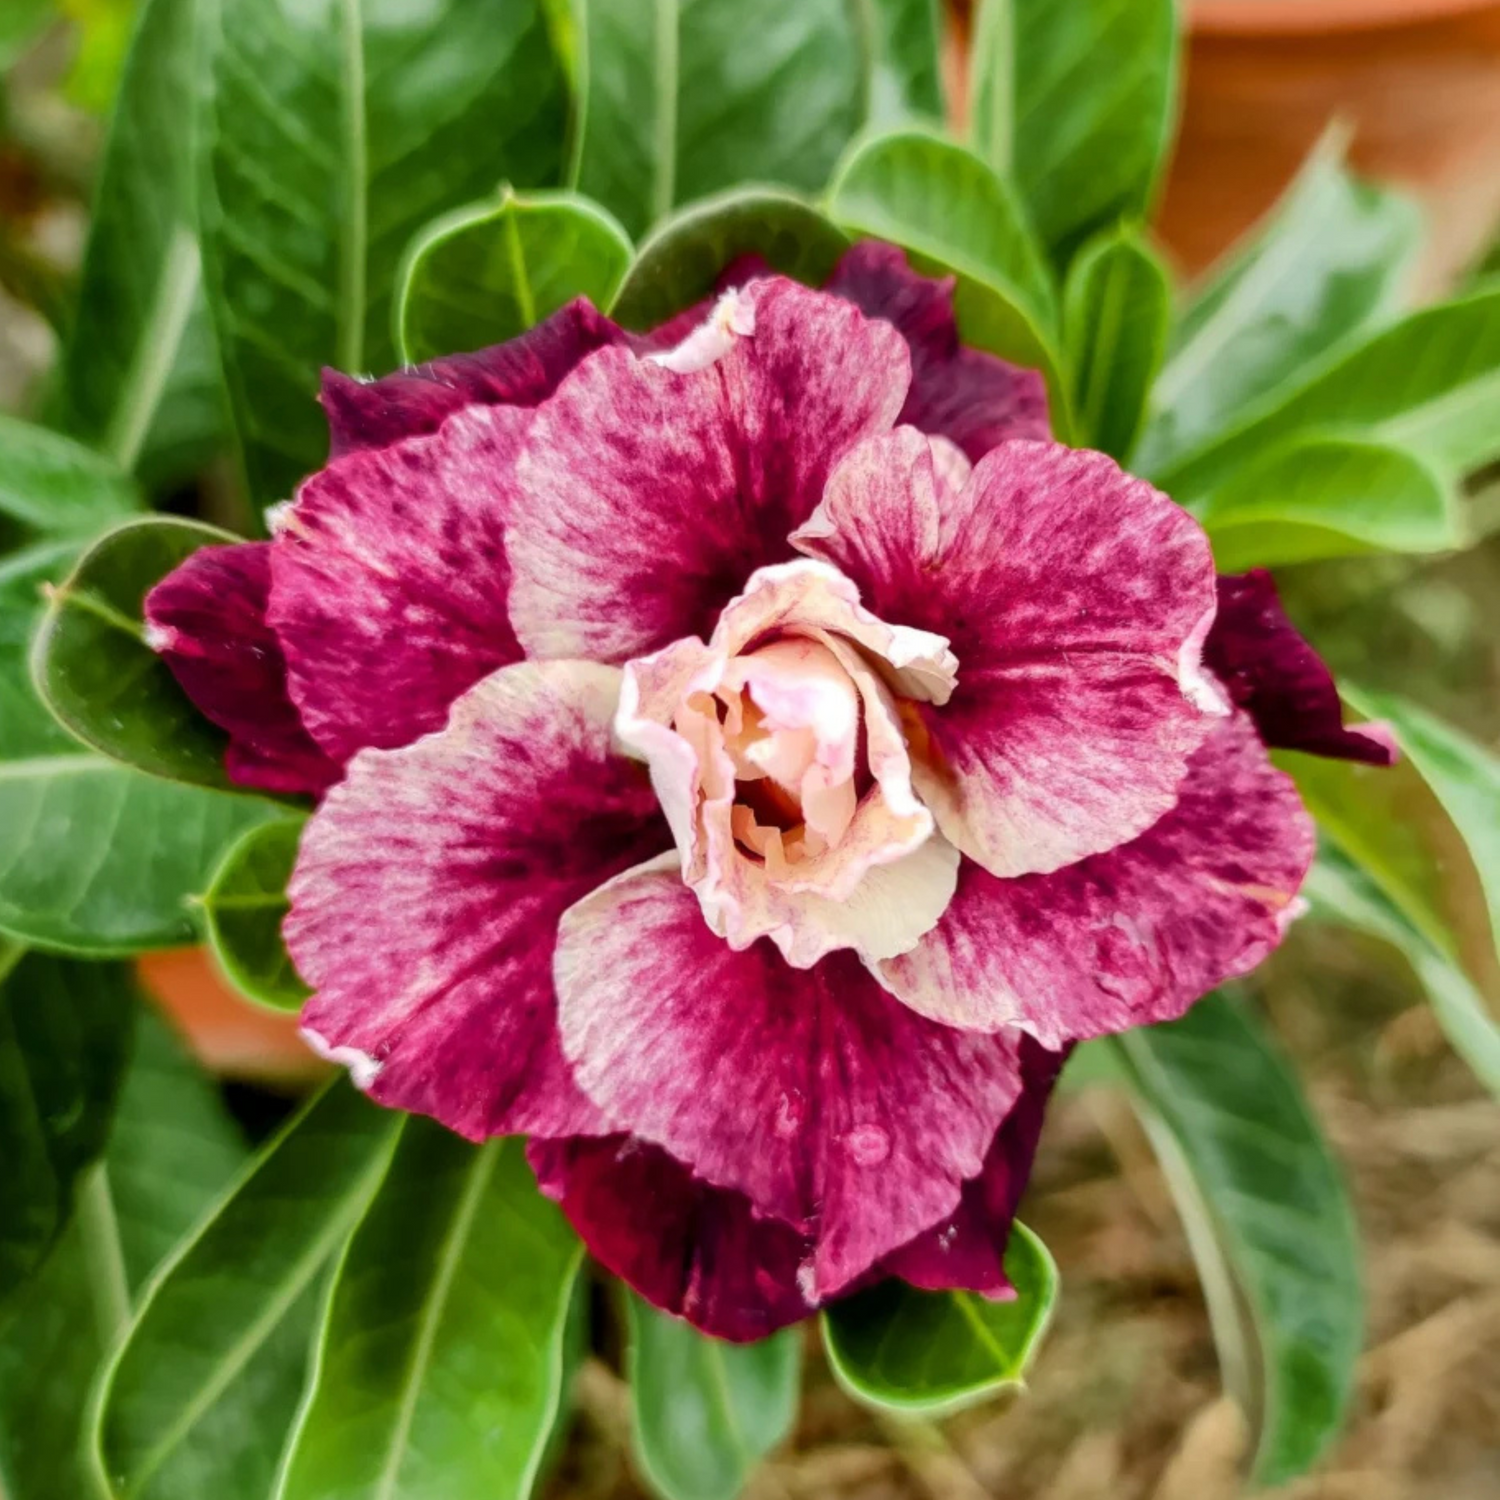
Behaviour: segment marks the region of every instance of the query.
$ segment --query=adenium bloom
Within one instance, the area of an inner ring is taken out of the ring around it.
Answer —
[[[381,1103],[434,1116],[471,1139],[526,1133],[536,1174],[602,1262],[656,1303],[726,1338],[756,1338],[878,1275],[1007,1295],[1001,1257],[1057,1069],[1076,1040],[1179,1015],[1210,987],[1257,964],[1283,934],[1314,847],[1310,822],[1264,741],[1378,760],[1379,738],[1342,727],[1331,678],[1284,618],[1265,577],[1216,581],[1206,537],[1184,510],[1107,459],[1050,442],[1041,381],[958,343],[948,285],[915,275],[888,246],[852,249],[824,292],[760,275],[652,336],[629,336],[578,302],[509,345],[368,382],[327,378],[334,455],[278,518],[274,541],[201,550],[149,596],[150,637],[202,711],[230,732],[229,774],[247,786],[319,796],[292,883],[286,942],[311,987],[304,1034]]]

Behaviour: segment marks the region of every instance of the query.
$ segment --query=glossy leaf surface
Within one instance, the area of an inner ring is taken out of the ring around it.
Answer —
[[[88,1457],[84,1427],[95,1374],[142,1283],[243,1159],[245,1148],[212,1083],[187,1056],[165,1024],[143,1007],[134,1010],[135,1049],[120,1095],[103,1170],[90,1171],[75,1220],[0,1335],[0,1483],[11,1500],[87,1500],[105,1493]],[[256,1446],[272,1407],[242,1405],[210,1449],[199,1449],[185,1468],[162,1476],[150,1500],[255,1499],[237,1484],[255,1482]]]
[[[158,1475],[170,1472],[218,1433],[245,1381],[258,1382],[261,1364],[283,1370],[291,1360],[300,1385],[318,1278],[347,1236],[385,1167],[396,1122],[339,1079],[274,1139],[153,1280],[103,1381],[96,1438],[100,1462],[120,1500],[153,1494]],[[246,1434],[256,1447],[260,1497],[267,1494],[281,1435],[279,1431]]]
[[[565,127],[564,83],[540,0],[433,0],[423,5],[303,3],[298,0],[220,0],[207,51],[207,168],[201,197],[206,281],[252,497],[260,505],[278,500],[327,456],[328,434],[316,401],[320,368],[327,363],[352,374],[384,373],[398,361],[391,330],[396,273],[408,241],[431,218],[482,197],[504,179],[522,188],[556,182]]]
[[[759,0],[751,17],[740,0],[588,0],[582,8],[582,77],[570,184],[608,209],[637,237],[677,206],[744,182],[774,183],[808,192],[821,188],[843,147],[862,122],[865,84],[856,8],[840,0]]]
[[[983,0],[976,18],[970,61],[970,139],[978,153],[1016,183],[1041,237],[1062,265],[1089,236],[1123,218],[1142,219],[1151,203],[1173,129],[1178,59],[1178,21],[1172,0]]]
[[[1446,473],[1460,475],[1500,454],[1500,287],[1421,310],[1324,364],[1289,392],[1273,391],[1265,404],[1248,410],[1232,430],[1196,455],[1152,475],[1183,504],[1201,501],[1276,443],[1296,433],[1336,434],[1391,444],[1416,454]]]
[[[280,819],[254,827],[231,846],[201,899],[206,935],[222,971],[241,995],[277,1010],[296,1011],[311,992],[294,968],[281,937],[281,924],[290,907],[285,891],[296,861],[303,819]]]
[[[134,1016],[134,991],[124,965],[88,965],[24,951],[0,939],[0,1162],[0,1308],[40,1267],[70,1221],[78,1178],[104,1151],[128,1050]]]
[[[1142,423],[1150,390],[1162,357],[1170,315],[1170,287],[1165,267],[1138,230],[1119,228],[1089,242],[1079,254],[1069,274],[1064,301],[1064,338],[1078,435],[1089,445],[1124,462],[1133,448]]]
[[[791,193],[752,188],[727,193],[686,208],[663,224],[643,243],[615,299],[611,314],[628,329],[645,332],[690,307],[715,295],[720,274],[742,257],[756,257],[774,271],[815,287],[827,281],[849,244],[848,238],[812,206]]]
[[[88,536],[140,509],[140,497],[132,480],[112,461],[55,432],[0,413],[0,513],[30,532],[59,536]]]
[[[398,291],[396,310],[398,345],[407,364],[509,341],[581,295],[600,308],[609,307],[634,254],[629,239],[611,217],[586,200],[570,194],[505,195],[499,201],[463,208],[431,225],[412,247]]]
[[[793,1327],[752,1345],[733,1344],[707,1337],[685,1322],[656,1310],[633,1293],[625,1292],[628,1326],[627,1376],[631,1389],[635,1455],[655,1491],[668,1500],[731,1500],[741,1492],[756,1464],[789,1433],[796,1416],[802,1355],[801,1331]]]
[[[1245,1009],[1218,993],[1200,1001],[1181,1021],[1124,1032],[1111,1043],[1129,1078],[1135,1103],[1176,1199],[1203,1281],[1226,1386],[1257,1426],[1254,1472],[1261,1483],[1279,1484],[1305,1471],[1337,1436],[1348,1405],[1364,1331],[1359,1237],[1346,1186],[1292,1071]]]
[[[141,466],[156,479],[181,476],[210,453],[225,427],[222,398],[207,319],[195,222],[193,93],[199,0],[146,0],[141,6],[99,169],[75,317],[64,349],[57,416],[64,429],[128,469]]]
[[[1143,473],[1152,474],[1169,468],[1237,422],[1243,409],[1296,380],[1328,351],[1395,312],[1421,238],[1421,218],[1415,204],[1395,192],[1359,181],[1342,166],[1342,139],[1332,135],[1319,145],[1281,202],[1194,297],[1173,331],[1168,357],[1154,391],[1152,417],[1139,457]]]
[[[1461,546],[1461,521],[1453,484],[1419,457],[1394,446],[1361,439],[1312,435],[1291,437],[1234,475],[1194,510],[1210,535],[1220,572],[1237,572],[1253,566],[1271,566],[1380,551],[1422,554]]]
[[[224,768],[225,734],[202,716],[176,682],[165,662],[146,643],[142,601],[153,586],[201,546],[235,541],[230,534],[197,522],[163,516],[129,522],[106,534],[82,556],[72,574],[53,592],[37,636],[33,659],[36,685],[53,713],[84,742],[113,759],[167,779],[218,788],[231,786]]]
[[[195,932],[186,901],[203,890],[225,847],[239,832],[277,811],[270,802],[169,783],[128,769],[89,750],[66,732],[33,694],[26,650],[40,611],[40,588],[66,571],[70,547],[35,548],[0,565],[0,929],[34,945],[100,956],[191,942]]]
[[[1067,392],[1058,370],[1055,295],[1039,246],[1007,184],[984,162],[964,148],[926,131],[906,128],[858,145],[840,168],[828,190],[829,214],[845,232],[887,240],[907,248],[919,270],[958,276],[953,305],[964,342],[1045,374],[1052,399],[1054,427],[1065,435],[1069,430]]]
[[[825,1345],[833,1371],[846,1391],[870,1405],[910,1414],[935,1414],[969,1405],[1005,1388],[1022,1384],[1028,1365],[1046,1329],[1058,1292],[1057,1268],[1045,1246],[1024,1225],[1016,1223],[1006,1249],[1005,1270],[1018,1295],[1012,1302],[991,1301],[970,1293],[920,1291],[892,1279],[831,1305],[823,1315]]]
[[[529,1496],[561,1405],[569,1308],[583,1250],[558,1210],[537,1191],[519,1139],[498,1139],[476,1148],[427,1118],[406,1117],[390,1168],[338,1265],[316,1358],[311,1391],[283,1465],[276,1500],[411,1500],[470,1494],[496,1500]]]

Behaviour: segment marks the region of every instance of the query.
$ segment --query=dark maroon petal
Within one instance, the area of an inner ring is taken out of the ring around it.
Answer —
[[[451,701],[485,675],[522,657],[506,608],[509,573],[503,534],[516,435],[525,417],[513,409],[476,407],[449,420],[437,433],[338,459],[303,485],[276,541],[269,617],[285,651],[290,692],[309,731],[329,754],[342,761],[364,747],[395,748],[443,726]]]
[[[892,323],[906,338],[912,357],[912,387],[898,421],[953,441],[974,462],[997,444],[1013,438],[1051,439],[1046,387],[1040,373],[1014,366],[990,354],[961,345],[952,307],[954,278],[934,279],[914,273],[899,247],[868,240],[854,246],[843,256],[826,289],[853,302],[869,315]]]
[[[609,728],[618,689],[618,671],[586,663],[524,663],[495,674],[456,702],[448,729],[401,750],[357,755],[307,827],[290,890],[292,908],[283,931],[297,968],[316,992],[302,1014],[309,1041],[350,1068],[379,1103],[430,1115],[471,1139],[528,1131],[559,1135],[602,1131],[609,1127],[576,1088],[558,1042],[551,962],[559,916],[599,882],[671,844],[643,770],[609,751]]]
[[[284,794],[318,794],[339,777],[339,764],[324,754],[308,734],[288,694],[286,666],[279,643],[266,618],[270,579],[270,543],[249,542],[201,548],[152,589],[144,602],[148,639],[200,712],[231,735],[225,761],[230,778],[241,785]]]
[[[1201,670],[1201,648],[1216,609],[1212,556],[1202,528],[1179,506],[1105,457],[1049,443],[1008,442],[990,452],[963,481],[966,463],[950,446],[905,427],[859,444],[836,469],[820,508],[793,539],[800,548],[835,564],[858,586],[864,605],[886,622],[929,630],[947,637],[958,662],[958,684],[949,702],[918,709],[936,752],[936,772],[917,786],[950,841],[997,876],[1047,872],[1128,841],[1172,808],[1190,756],[1229,708],[1220,690]]]
[[[517,471],[518,484],[507,541],[512,568],[511,617],[529,655],[624,661],[693,634],[708,635],[718,612],[757,567],[791,557],[788,535],[817,505],[833,465],[861,436],[889,429],[905,397],[910,364],[904,345],[890,327],[867,319],[847,303],[779,278],[754,282],[738,293],[737,332],[724,327],[717,357],[683,373],[619,349],[604,350],[580,365],[532,418]]]
[[[1000,1298],[1014,1293],[1002,1265],[1013,1221],[1030,1175],[1051,1091],[1070,1049],[1052,1052],[1027,1036],[1021,1042],[1019,1056],[1023,1082],[1022,1093],[996,1135],[979,1177],[966,1182],[958,1209],[949,1218],[885,1258],[878,1270],[927,1290],[969,1290]]]
[[[1300,635],[1284,612],[1272,575],[1262,568],[1242,574],[1218,577],[1218,614],[1205,646],[1204,660],[1227,688],[1234,702],[1251,715],[1266,745],[1382,766],[1394,764],[1400,751],[1386,726],[1376,723],[1345,726],[1336,682],[1312,646]]]
[[[573,907],[561,924],[554,968],[564,1049],[580,1085],[617,1127],[661,1145],[707,1182],[744,1192],[757,1209],[814,1237],[802,1287],[808,1298],[831,1296],[888,1253],[955,1209],[963,1181],[978,1174],[996,1131],[1020,1090],[1015,1036],[983,1036],[927,1022],[889,996],[850,952],[837,953],[804,970],[791,969],[768,939],[738,953],[712,932],[671,856],[616,879]]]
[[[532,407],[547,398],[584,355],[624,339],[623,332],[584,299],[577,299],[511,342],[467,354],[457,354],[396,372],[376,380],[363,381],[330,369],[324,371],[320,400],[330,421],[331,458],[433,432],[455,411],[472,404]]]
[[[1049,1047],[1177,1017],[1216,984],[1254,968],[1278,943],[1297,907],[1296,896],[1315,852],[1315,830],[1290,779],[1272,767],[1248,717],[1237,713],[1194,755],[1176,807],[1135,841],[1050,874],[1000,880],[966,860],[952,903],[938,924],[913,950],[880,966],[892,991],[920,1013],[953,1026],[985,1028],[1020,1026]]]
[[[657,1146],[619,1135],[600,1139],[532,1140],[527,1152],[543,1191],[557,1200],[595,1258],[659,1309],[683,1317],[714,1337],[749,1342],[806,1317],[811,1310],[798,1288],[798,1268],[811,1249],[811,1242],[788,1225],[756,1214],[744,1194],[709,1186]]]

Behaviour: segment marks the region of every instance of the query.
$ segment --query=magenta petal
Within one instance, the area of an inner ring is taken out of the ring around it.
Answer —
[[[954,900],[937,926],[910,952],[880,966],[889,988],[917,1011],[949,1025],[982,1028],[1021,1026],[1048,1047],[1177,1017],[1213,986],[1253,968],[1276,946],[1296,909],[1296,896],[1315,851],[1315,831],[1290,779],[1272,767],[1248,717],[1237,713],[1194,755],[1177,806],[1141,838],[1052,874],[1000,880],[970,862],[962,867]]]
[[[1038,372],[1013,366],[992,355],[961,345],[953,312],[953,277],[937,280],[912,271],[903,251],[892,245],[867,240],[846,252],[825,289],[852,301],[868,315],[891,322],[907,340],[912,358],[912,387],[898,420],[932,435],[948,438],[975,462],[998,443],[1015,438],[1046,440],[1051,438],[1046,384]]]
[[[887,994],[850,953],[836,953],[807,970],[791,969],[768,940],[737,953],[710,931],[671,858],[622,876],[575,906],[561,923],[555,969],[563,1045],[581,1087],[618,1127],[662,1146],[708,1182],[745,1193],[757,1209],[814,1237],[802,1287],[810,1301],[836,1293],[883,1256],[954,1210],[963,1181],[978,1174],[997,1128],[1019,1092],[1015,1039],[961,1032],[923,1020]]]
[[[798,1268],[811,1247],[807,1239],[786,1224],[756,1215],[745,1195],[707,1185],[660,1148],[620,1135],[600,1139],[532,1140],[527,1151],[542,1190],[557,1201],[596,1259],[658,1308],[685,1318],[711,1336],[753,1342],[807,1316],[811,1310],[798,1287]]]
[[[330,422],[331,458],[433,432],[455,411],[472,404],[532,407],[551,394],[567,373],[589,352],[624,339],[624,333],[584,299],[577,299],[511,342],[467,354],[458,354],[402,370],[371,382],[325,369],[320,399]]]
[[[528,429],[507,542],[512,566],[511,617],[529,655],[625,661],[689,635],[708,635],[718,612],[757,567],[791,557],[787,536],[817,505],[833,465],[861,436],[889,429],[905,397],[910,365],[904,343],[889,326],[867,319],[846,302],[777,278],[734,292],[736,331],[725,330],[718,358],[682,374],[622,349],[606,349],[583,363],[537,411]]]
[[[1312,646],[1300,635],[1283,610],[1272,575],[1263,569],[1218,578],[1218,614],[1205,646],[1205,662],[1225,685],[1235,703],[1251,715],[1266,745],[1383,766],[1394,764],[1400,754],[1391,733],[1380,723],[1345,726],[1336,682]]]
[[[559,1135],[608,1129],[574,1084],[558,1042],[551,967],[557,922],[562,912],[601,881],[671,844],[642,769],[609,752],[609,726],[618,689],[618,671],[586,663],[525,663],[491,676],[456,703],[448,729],[399,751],[361,753],[308,825],[290,888],[292,909],[283,929],[291,956],[315,993],[303,1012],[304,1029],[318,1048],[346,1063],[380,1103],[433,1116],[470,1139],[527,1131]]]
[[[304,484],[276,542],[269,616],[286,652],[290,691],[311,734],[340,761],[366,747],[395,748],[442,726],[453,699],[489,673],[522,658],[506,609],[509,570],[503,540],[514,444],[522,414],[505,408],[475,408],[448,421],[438,433],[339,459]]]
[[[885,1258],[879,1270],[925,1290],[971,1290],[996,1298],[1014,1294],[1002,1264],[1013,1221],[1030,1175],[1050,1095],[1068,1051],[1050,1051],[1026,1036],[1020,1044],[1019,1058],[1023,1081],[1022,1093],[996,1135],[979,1177],[965,1183],[959,1207],[951,1216]]]
[[[231,735],[225,762],[232,781],[271,792],[319,794],[339,776],[339,765],[323,753],[308,734],[288,694],[286,666],[279,642],[266,621],[272,544],[251,542],[200,548],[149,592],[144,603],[149,643],[163,658],[187,695],[206,717]]]
[[[951,841],[998,876],[1055,870],[1131,839],[1171,809],[1189,757],[1228,708],[1218,687],[1202,672],[1200,652],[1217,604],[1210,548],[1201,527],[1176,504],[1102,455],[1034,442],[1003,443],[982,460],[963,483],[951,448],[905,427],[862,443],[835,471],[823,504],[794,539],[802,549],[833,562],[858,586],[864,605],[883,620],[943,633],[958,661],[958,686],[947,704],[919,709],[944,773],[920,791]]]

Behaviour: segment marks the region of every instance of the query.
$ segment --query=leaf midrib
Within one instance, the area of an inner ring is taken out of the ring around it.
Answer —
[[[419,1326],[384,1467],[379,1476],[371,1500],[396,1500],[401,1465],[406,1452],[426,1369],[430,1364],[438,1330],[483,1194],[493,1174],[505,1141],[500,1139],[480,1148],[451,1223],[443,1238],[434,1276],[419,1312]]]

